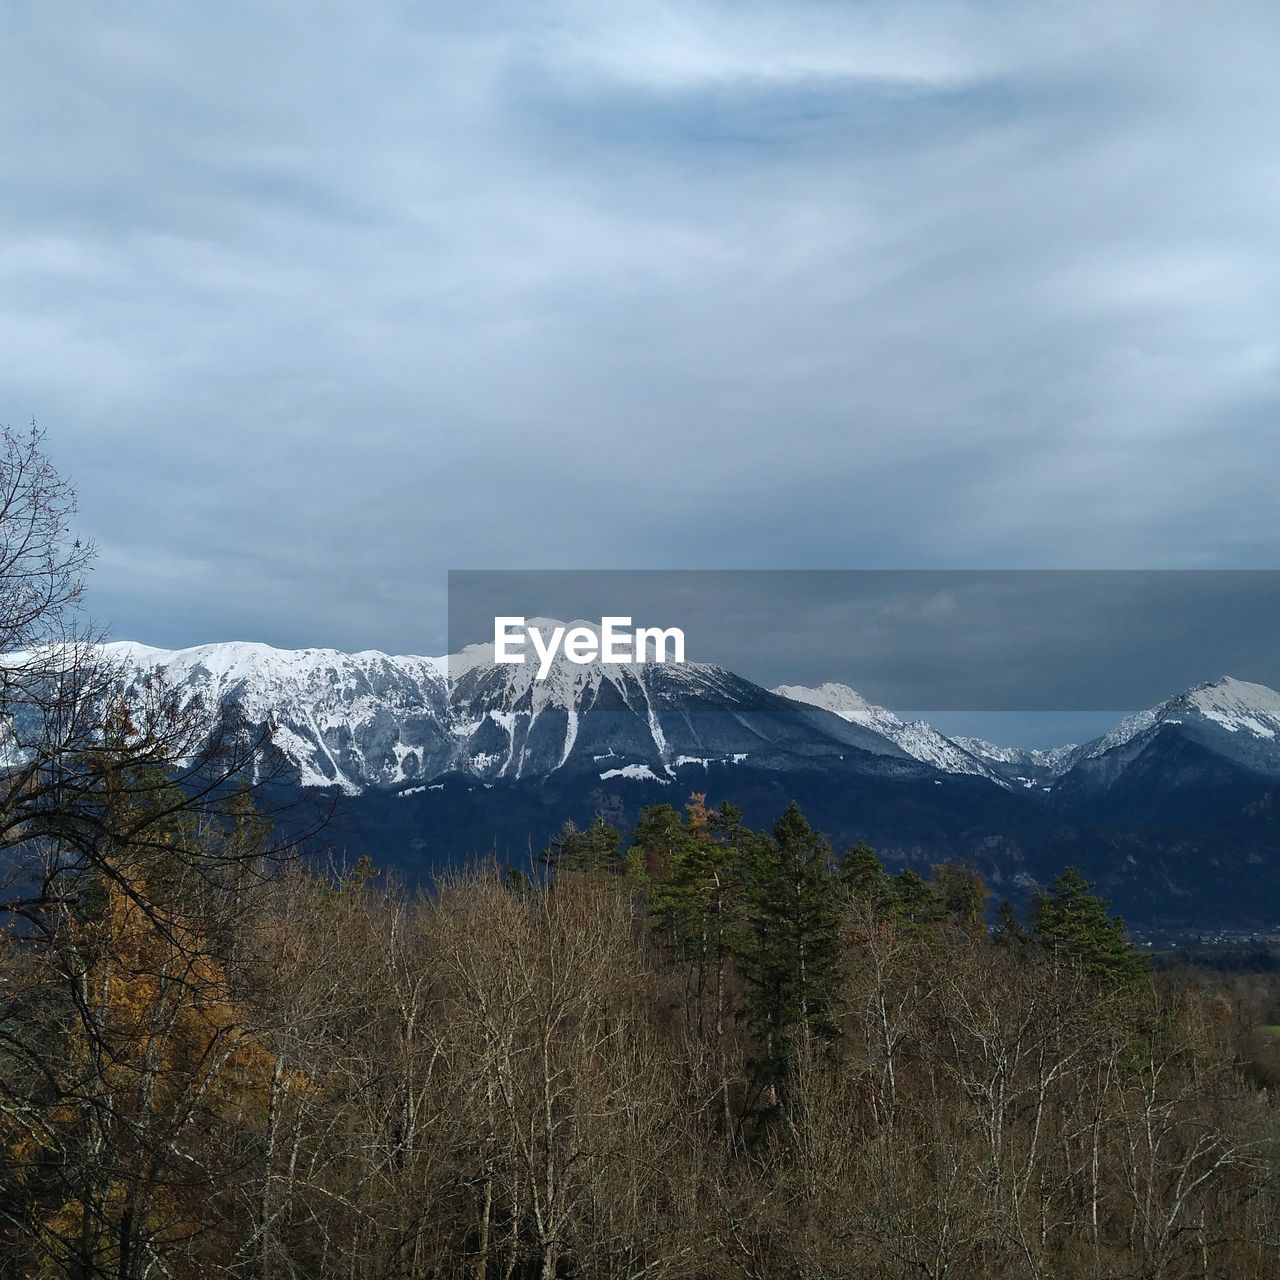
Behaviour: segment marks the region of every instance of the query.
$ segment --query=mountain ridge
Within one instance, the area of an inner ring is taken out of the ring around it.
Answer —
[[[948,736],[922,720],[905,720],[844,684],[761,686],[715,663],[573,664],[559,654],[546,681],[538,681],[533,664],[495,665],[492,645],[472,645],[451,656],[393,655],[376,650],[284,649],[245,640],[169,650],[125,640],[101,645],[102,656],[118,669],[123,693],[159,678],[183,700],[235,704],[250,720],[274,725],[276,745],[297,768],[302,786],[336,786],[347,793],[415,784],[455,770],[483,777],[538,778],[567,769],[619,778],[649,775],[670,781],[683,766],[744,763],[781,770],[864,756],[952,775],[970,775],[998,786],[1050,790],[1101,774],[1096,762],[1139,751],[1163,727],[1175,728],[1253,772],[1280,777],[1280,692],[1229,676],[1197,684],[1123,720],[1093,741],[1044,750],[1007,747],[966,736]]]
[[[740,806],[749,822],[767,825],[794,798],[839,850],[865,839],[893,866],[927,871],[934,862],[960,858],[979,869],[998,895],[1026,896],[1065,865],[1077,865],[1134,920],[1271,922],[1269,903],[1280,897],[1280,693],[1229,676],[1193,686],[1121,722],[1089,743],[1044,751],[1002,747],[974,738],[950,739],[924,722],[905,720],[844,685],[762,687],[714,664],[644,665],[606,670],[562,662],[542,684],[519,666],[494,666],[475,648],[460,659],[329,649],[282,650],[250,641],[167,650],[125,641],[101,650],[125,698],[162,688],[211,716],[224,704],[272,731],[273,751],[287,766],[262,773],[286,816],[309,793],[333,807],[323,840],[338,858],[369,855],[420,883],[463,858],[500,856],[518,865],[546,846],[566,818],[585,823],[602,813],[622,831],[635,824],[646,804],[681,802],[691,791]]]

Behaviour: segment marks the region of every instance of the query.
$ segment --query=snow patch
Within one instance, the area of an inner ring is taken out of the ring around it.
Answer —
[[[663,785],[669,785],[669,780],[657,777],[648,765],[638,764],[630,764],[620,768],[604,771],[599,774],[600,780],[606,780],[617,777],[657,782]]]
[[[904,721],[892,711],[872,703],[857,691],[844,684],[829,682],[815,688],[793,685],[779,685],[772,690],[777,695],[827,711],[847,721],[869,729],[890,740],[909,756],[946,772],[995,777],[982,760],[923,721]]]

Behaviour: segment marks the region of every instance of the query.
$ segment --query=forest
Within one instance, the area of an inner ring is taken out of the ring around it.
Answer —
[[[992,904],[977,872],[954,862],[892,874],[866,846],[835,851],[793,804],[764,832],[702,795],[647,809],[633,831],[567,824],[532,875],[481,861],[424,886],[401,886],[367,862],[333,867],[276,838],[262,787],[270,737],[224,713],[215,730],[159,688],[123,707],[79,617],[90,548],[73,537],[74,495],[30,436],[6,435],[0,470],[0,645],[6,736],[0,819],[4,874],[0,944],[0,1275],[17,1277],[496,1278],[871,1278],[1270,1277],[1278,1258],[1276,977],[1175,965],[1155,973],[1091,885],[1068,867],[1021,911]]]

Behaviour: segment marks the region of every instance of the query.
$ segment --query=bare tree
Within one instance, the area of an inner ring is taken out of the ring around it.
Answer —
[[[186,1195],[213,1175],[193,1154],[219,1113],[220,1081],[231,1066],[247,1070],[248,1041],[227,985],[228,944],[247,889],[264,880],[278,853],[250,830],[244,793],[234,786],[270,747],[266,731],[252,731],[227,711],[181,702],[157,685],[121,693],[121,678],[81,619],[80,600],[94,548],[72,534],[76,495],[42,452],[40,432],[0,434],[0,650],[0,914],[11,981],[0,988],[0,1130],[39,1175],[21,1202],[0,1198],[0,1220],[27,1237],[33,1250],[73,1276],[137,1277],[180,1255],[197,1229]]]

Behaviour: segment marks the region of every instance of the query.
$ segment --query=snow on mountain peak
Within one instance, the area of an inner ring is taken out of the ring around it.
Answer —
[[[275,743],[299,769],[301,781],[309,785],[336,785],[354,794],[370,783],[391,785],[420,776],[440,763],[427,746],[446,714],[444,663],[440,658],[413,656],[394,657],[372,650],[350,653],[324,648],[286,650],[255,642],[231,641],[170,650],[119,640],[100,648],[106,663],[119,667],[124,692],[157,678],[187,705],[199,703],[211,718],[222,704],[235,704],[251,721],[275,725]]]
[[[1187,732],[1226,743],[1229,751],[1271,757],[1280,746],[1280,694],[1267,686],[1227,677],[1196,686],[1125,719],[1093,743],[1044,751],[1000,747],[978,739],[948,737],[923,721],[907,721],[845,684],[779,685],[770,694],[724,668],[709,663],[573,663],[560,650],[545,681],[538,681],[536,662],[496,665],[492,643],[471,645],[446,658],[389,655],[373,650],[349,653],[327,648],[286,650],[255,642],[236,641],[171,650],[118,640],[101,647],[126,694],[157,678],[186,704],[200,704],[211,717],[221,705],[235,705],[253,722],[273,725],[276,744],[293,763],[303,783],[357,792],[369,786],[404,786],[460,768],[490,777],[540,776],[609,755],[608,776],[638,777],[642,767],[661,779],[691,761],[730,764],[774,752],[786,760],[798,731],[815,759],[843,759],[847,746],[875,754],[902,754],[946,773],[980,776],[1008,787],[1040,785],[1164,725],[1184,724]],[[598,632],[597,624],[538,618],[529,621],[548,636],[555,627],[583,626]],[[776,699],[800,706],[790,713]],[[857,728],[835,727],[831,716]]]
[[[881,724],[900,726],[904,723],[896,714],[871,702],[850,686],[836,682],[827,682],[815,688],[796,685],[779,685],[772,690],[778,695],[819,707],[852,722],[874,728]]]
[[[1267,686],[1230,677],[1222,677],[1192,687],[1154,706],[1127,716],[1109,732],[1082,749],[1083,758],[1096,758],[1161,725],[1182,723],[1185,718],[1209,723],[1230,733],[1269,742],[1280,738],[1280,694]]]
[[[1208,719],[1214,721],[1230,732],[1244,732],[1261,738],[1274,739],[1280,731],[1280,693],[1266,686],[1229,677],[1224,677],[1215,681],[1196,686],[1174,701],[1182,701]]]
[[[923,721],[904,721],[892,711],[872,703],[850,686],[836,682],[827,682],[815,688],[795,685],[781,685],[774,688],[774,693],[791,700],[814,706],[883,735],[912,757],[946,772],[996,777],[982,760]]]
[[[1051,772],[1057,771],[1080,748],[1075,744],[1067,744],[1049,749],[1010,747],[997,744],[979,738],[959,736],[952,740],[971,753],[985,760],[1008,766],[1029,766],[1036,769]]]

